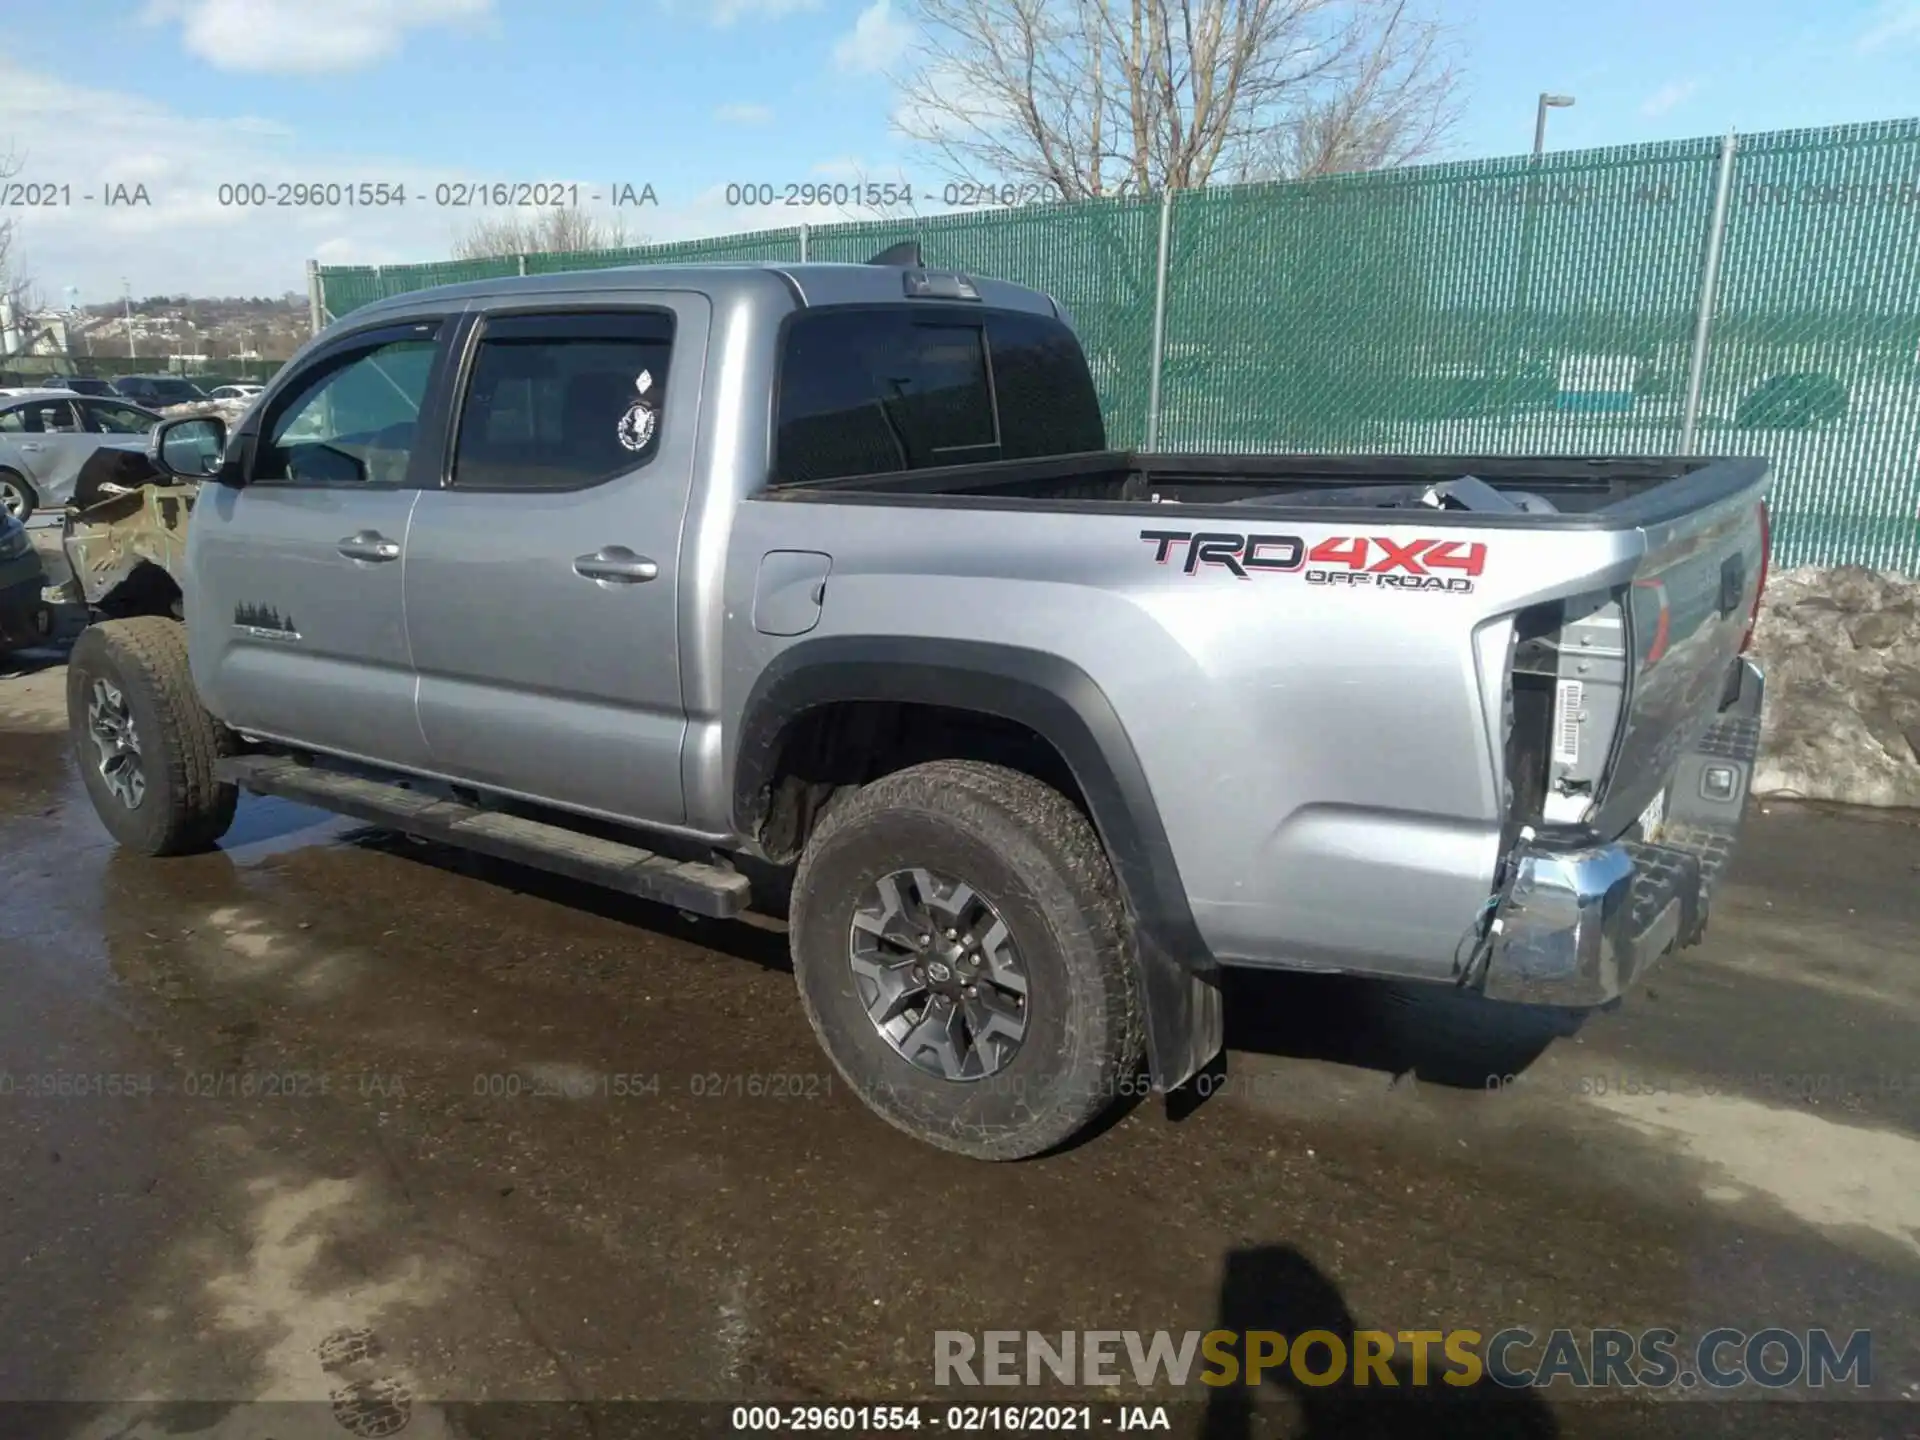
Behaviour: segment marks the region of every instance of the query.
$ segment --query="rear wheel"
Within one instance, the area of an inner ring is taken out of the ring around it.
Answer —
[[[1142,1091],[1143,1013],[1126,919],[1114,876],[1090,823],[1063,795],[1024,773],[975,762],[941,761],[880,778],[829,809],[809,840],[796,877],[789,933],[801,998],[819,1039],[841,1074],[885,1121],[935,1146],[983,1159],[1014,1159],[1044,1152],[1070,1139],[1121,1098]]]
[[[106,621],[86,629],[73,646],[66,679],[69,721],[76,759],[95,810],[117,843],[147,856],[178,854],[211,848],[231,825],[237,805],[237,787],[215,779],[215,762],[230,746],[230,734],[202,707],[191,685],[184,626],[158,616]]]
[[[0,508],[24,524],[36,511],[39,503],[37,493],[29,481],[19,473],[10,469],[0,468]]]

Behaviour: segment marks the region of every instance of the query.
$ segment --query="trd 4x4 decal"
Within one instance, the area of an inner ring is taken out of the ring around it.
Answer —
[[[1470,594],[1485,565],[1488,551],[1484,543],[1424,538],[1404,539],[1382,536],[1337,536],[1309,545],[1301,537],[1288,535],[1142,530],[1139,538],[1155,545],[1155,562],[1164,565],[1180,552],[1183,573],[1193,575],[1203,565],[1221,567],[1243,580],[1260,571],[1303,572],[1308,584]]]
[[[1174,545],[1186,545],[1183,572],[1191,576],[1201,564],[1220,566],[1242,579],[1247,579],[1249,570],[1298,571],[1305,558],[1305,543],[1297,536],[1262,534],[1248,535],[1226,532],[1203,532],[1141,531],[1141,539],[1156,544],[1155,561],[1161,565],[1167,564]]]

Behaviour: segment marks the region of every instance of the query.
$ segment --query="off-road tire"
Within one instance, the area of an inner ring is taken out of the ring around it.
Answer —
[[[834,801],[817,825],[799,861],[790,913],[790,944],[802,1005],[824,1049],[848,1085],[886,1122],[934,1146],[980,1159],[1013,1160],[1051,1151],[1143,1089],[1144,1013],[1129,923],[1111,866],[1089,821],[1064,795],[1024,773],[978,762],[935,761],[890,774]],[[879,1033],[861,1000],[848,954],[854,910],[880,877],[916,865],[961,879],[992,902],[1009,929],[1028,973],[1027,1033],[1005,1068],[978,1080],[948,1080],[916,1067]]]
[[[0,467],[0,483],[17,489],[23,498],[23,509],[15,516],[23,525],[38,511],[38,494],[31,482],[18,472],[6,467]]]
[[[68,663],[67,694],[70,733],[76,760],[97,813],[119,846],[149,856],[177,855],[211,849],[231,826],[237,806],[237,787],[215,779],[215,762],[232,748],[232,735],[201,705],[190,680],[185,626],[163,617],[136,617],[100,622],[83,631],[73,647]],[[130,808],[106,786],[89,728],[89,699],[96,679],[105,679],[124,695],[138,734],[145,793],[138,808]]]

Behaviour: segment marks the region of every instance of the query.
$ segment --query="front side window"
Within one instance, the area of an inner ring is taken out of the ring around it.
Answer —
[[[673,316],[660,310],[498,316],[486,322],[461,412],[451,482],[455,489],[553,491],[588,487],[648,463],[659,446],[673,336]]]
[[[260,449],[251,479],[313,484],[404,484],[420,414],[439,347],[430,335],[396,339],[334,358],[269,419],[266,443]]]
[[[89,429],[95,433],[118,434],[145,434],[157,421],[157,416],[134,407],[96,401],[84,401],[82,405],[89,422]]]

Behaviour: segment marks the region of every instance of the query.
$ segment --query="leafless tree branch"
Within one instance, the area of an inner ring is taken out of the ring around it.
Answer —
[[[577,208],[560,207],[522,213],[510,213],[478,220],[455,241],[454,259],[494,258],[536,253],[558,253],[621,248],[645,243],[644,237],[630,237],[624,221],[597,216]]]
[[[1311,175],[1405,163],[1437,151],[1455,121],[1459,78],[1451,31],[1414,10],[1419,0],[908,0],[921,38],[901,76],[897,126],[959,180],[1032,182],[1068,200],[1196,187],[1218,180]]]
[[[19,258],[16,252],[17,224],[10,211],[5,218],[0,220],[0,288],[11,300],[25,283],[19,272]],[[5,181],[20,173],[24,166],[24,157],[10,150],[0,156],[0,181]]]

